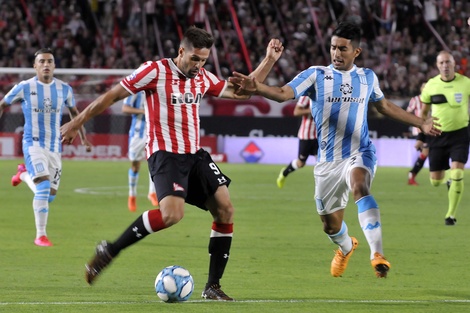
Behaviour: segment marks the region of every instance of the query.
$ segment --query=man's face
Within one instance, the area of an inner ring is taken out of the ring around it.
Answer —
[[[36,73],[40,81],[48,81],[53,77],[53,73],[55,68],[55,64],[53,55],[49,53],[43,53],[37,55],[34,62],[34,67],[36,71]]]
[[[448,53],[442,53],[438,55],[436,63],[441,76],[441,80],[448,81],[453,79],[455,75],[455,61],[453,57],[453,56]]]
[[[330,53],[331,59],[334,69],[346,71],[351,69],[354,63],[356,57],[360,54],[361,50],[360,48],[354,48],[352,44],[351,45],[351,40],[337,36],[333,36],[331,39]]]
[[[194,78],[199,72],[200,68],[204,66],[210,54],[210,50],[206,48],[199,49],[197,48],[188,48],[180,47],[179,52],[181,61],[179,65],[179,69],[189,78]]]

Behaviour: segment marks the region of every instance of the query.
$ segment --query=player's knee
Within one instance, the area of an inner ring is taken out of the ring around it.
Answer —
[[[160,211],[161,209],[163,223],[168,227],[173,225],[179,222],[184,216],[184,209],[175,208],[167,209],[160,207]]]
[[[445,184],[445,178],[439,179],[435,179],[431,178],[430,181],[431,185],[435,187],[437,187],[443,184],[444,182]]]
[[[464,170],[462,169],[451,169],[450,172],[450,179],[453,181],[458,181],[463,180],[464,176]]]
[[[40,192],[41,193],[43,194],[46,190],[50,193],[50,191],[51,185],[49,180],[43,180],[36,184],[36,193]]]

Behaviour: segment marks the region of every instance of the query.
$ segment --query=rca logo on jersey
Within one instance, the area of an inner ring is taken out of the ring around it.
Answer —
[[[189,105],[194,104],[198,104],[200,103],[203,96],[203,94],[198,92],[195,96],[194,94],[190,92],[185,92],[187,93],[172,93],[171,96],[171,103],[174,105],[180,105],[185,104]]]

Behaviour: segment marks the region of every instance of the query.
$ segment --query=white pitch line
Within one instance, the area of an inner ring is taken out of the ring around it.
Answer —
[[[282,299],[278,300],[270,299],[260,299],[258,300],[237,300],[233,302],[226,302],[229,303],[334,303],[357,304],[363,303],[372,304],[416,304],[457,303],[470,303],[470,299],[453,299],[431,300],[363,300],[357,300],[311,299]],[[112,304],[123,305],[149,304],[156,303],[163,303],[160,301],[105,301],[101,301],[93,302],[89,301],[83,302],[78,301],[76,302],[0,302],[0,306],[13,305],[88,305],[114,305]],[[186,303],[190,303],[213,302],[209,300],[190,300]]]

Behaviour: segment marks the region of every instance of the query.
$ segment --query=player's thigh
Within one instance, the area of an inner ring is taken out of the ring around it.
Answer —
[[[460,142],[459,144],[453,145],[450,149],[450,158],[452,162],[458,162],[464,164],[466,164],[468,160],[469,148],[469,142]]]
[[[318,141],[316,140],[299,140],[299,143],[298,156],[300,160],[305,161],[308,157],[310,155],[317,155],[318,147]]]
[[[157,151],[150,156],[147,161],[148,163],[149,171],[154,183],[159,201],[163,200],[165,197],[170,195],[180,197],[186,200],[188,189],[188,183],[191,170],[194,165],[194,159],[188,154],[175,154],[164,151]]]
[[[228,187],[231,181],[229,177],[224,174],[212,159],[209,153],[201,148],[196,155],[196,163],[190,174],[188,194],[186,202],[206,210],[209,209],[206,205],[211,205],[211,211],[229,209],[231,206],[230,200],[228,195],[228,191],[225,193],[220,193],[219,198],[214,198],[214,194],[218,191],[219,187],[224,186]]]
[[[346,172],[348,164],[346,159],[341,161],[329,162],[323,162],[316,165],[314,170],[315,184],[315,198],[318,215],[324,215],[331,214],[346,207],[349,197],[349,189],[346,182]]]
[[[365,151],[367,152],[362,152],[350,157],[347,163],[346,172],[345,176],[347,185],[350,190],[352,190],[353,177],[352,173],[354,168],[361,168],[365,170],[363,174],[367,175],[364,177],[362,174],[356,175],[356,179],[355,183],[359,182],[356,180],[363,181],[367,186],[369,190],[376,172],[377,164],[377,160],[374,152],[369,151]]]
[[[50,176],[49,167],[48,156],[45,149],[40,147],[30,146],[23,149],[25,164],[28,172],[34,182],[34,180],[39,177]]]
[[[429,168],[430,172],[436,172],[448,170],[450,168],[449,164],[450,152],[447,147],[431,147],[429,150],[428,161],[429,159]]]
[[[62,172],[62,164],[61,155],[58,153],[56,153],[48,151],[47,153],[48,157],[48,161],[49,173],[51,188],[52,189],[58,190],[60,183]]]

